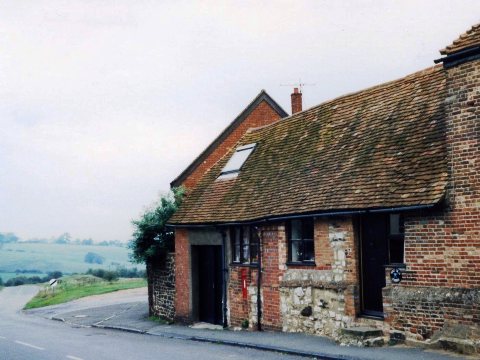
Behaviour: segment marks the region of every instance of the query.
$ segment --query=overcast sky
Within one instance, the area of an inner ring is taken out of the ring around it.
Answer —
[[[14,232],[22,238],[56,236],[69,231],[73,238],[92,238],[96,241],[118,239],[126,242],[132,233],[131,219],[139,216],[143,209],[169,188],[169,184],[263,88],[289,113],[291,87],[279,86],[300,81],[316,85],[303,87],[305,109],[337,96],[397,78],[433,65],[439,50],[480,20],[480,0],[386,1],[153,1],[40,1],[2,0],[0,5],[0,232]]]

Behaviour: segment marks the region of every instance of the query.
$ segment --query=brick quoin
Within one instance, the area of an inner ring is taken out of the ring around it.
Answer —
[[[175,283],[176,291],[175,306],[176,314],[175,316],[178,321],[185,322],[189,322],[191,317],[191,300],[190,292],[191,292],[190,245],[188,239],[188,229],[178,228],[175,232],[175,258],[176,264]]]
[[[246,132],[251,128],[261,127],[272,123],[280,119],[281,117],[266,101],[262,101],[245,119],[222,143],[217,146],[204,162],[199,165],[184,181],[182,185],[188,189],[192,189],[209,169],[231,150]]]
[[[269,330],[281,330],[282,326],[281,318],[280,305],[279,280],[280,273],[279,264],[278,244],[281,239],[279,239],[280,231],[275,227],[264,227],[261,229],[262,245],[262,293],[263,297],[262,310],[262,328]]]

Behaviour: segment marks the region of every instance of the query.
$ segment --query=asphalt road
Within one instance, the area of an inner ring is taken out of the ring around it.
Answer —
[[[187,341],[116,331],[93,328],[76,327],[65,323],[48,320],[41,317],[24,315],[21,310],[24,304],[37,292],[38,288],[34,286],[7,287],[0,291],[0,360],[67,360],[97,360],[178,359],[200,360],[229,359],[248,359],[252,358],[271,359],[300,359],[297,357],[280,354],[213,344]]]

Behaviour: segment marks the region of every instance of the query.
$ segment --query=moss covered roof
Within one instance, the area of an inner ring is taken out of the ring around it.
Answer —
[[[436,66],[400,79],[329,101],[265,127],[252,130],[241,139],[238,145],[257,143],[256,148],[245,163],[237,177],[225,180],[218,179],[220,172],[234,151],[230,152],[206,173],[200,183],[187,197],[178,211],[170,220],[170,224],[200,224],[254,221],[277,216],[335,211],[429,205],[439,202],[444,194],[447,178],[446,153],[443,102],[445,98],[445,73],[441,66]]]

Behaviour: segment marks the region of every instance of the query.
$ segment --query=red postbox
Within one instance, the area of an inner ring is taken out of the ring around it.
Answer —
[[[247,271],[246,269],[242,269],[241,272],[242,290],[243,299],[247,299],[248,295],[247,290]]]

